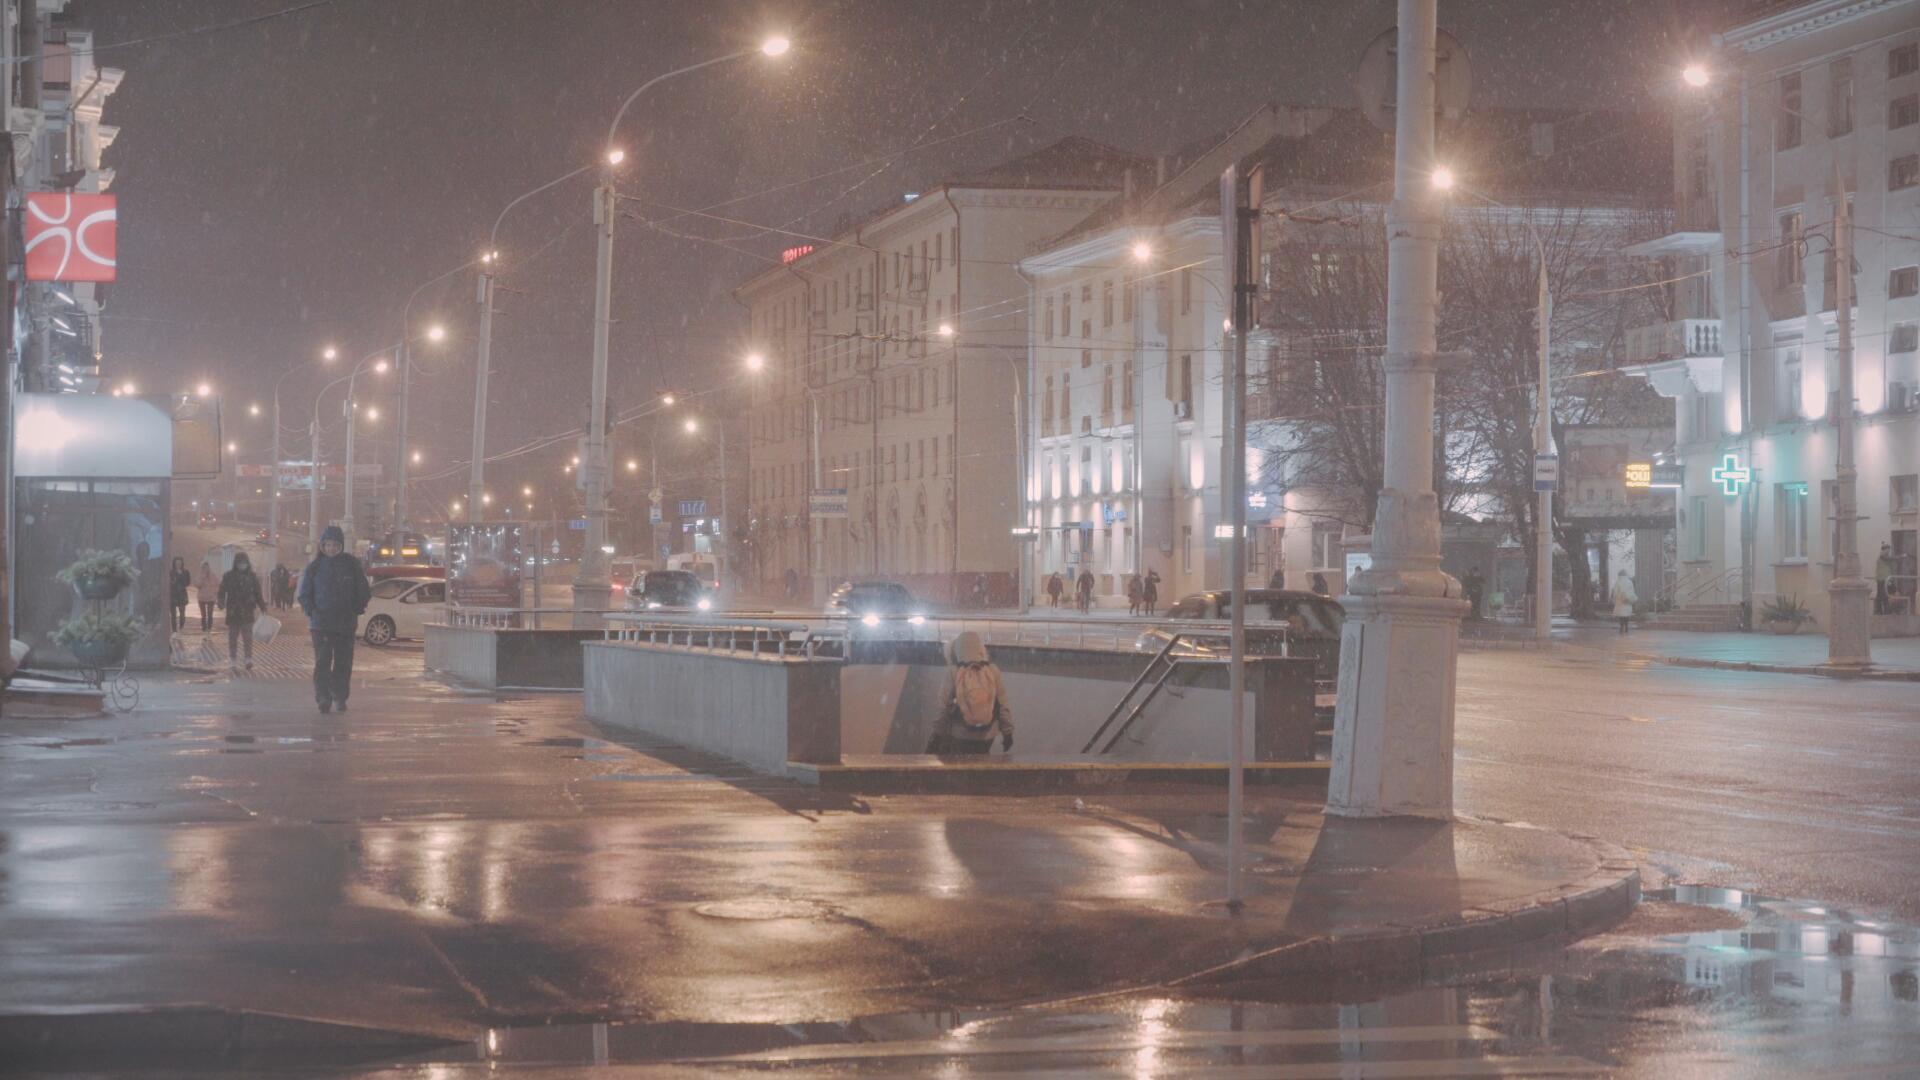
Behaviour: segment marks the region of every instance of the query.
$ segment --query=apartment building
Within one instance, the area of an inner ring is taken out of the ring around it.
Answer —
[[[1677,402],[1676,444],[1685,473],[1679,499],[1680,603],[1736,615],[1741,605],[1762,605],[1776,596],[1796,596],[1827,623],[1827,584],[1833,575],[1834,413],[1844,407],[1855,412],[1859,552],[1870,576],[1884,542],[1894,554],[1900,591],[1911,597],[1920,523],[1920,180],[1920,0],[1819,0],[1776,9],[1717,35],[1717,53],[1676,81],[1674,214],[1670,227],[1628,250],[1661,260],[1662,277],[1674,280],[1670,320],[1641,328],[1633,343],[1641,371],[1657,390]],[[1852,212],[1854,398],[1841,403],[1833,392],[1837,349],[1835,208],[1844,191]],[[1895,632],[1906,619],[1877,617],[1876,632]]]
[[[734,291],[746,311],[749,342],[766,360],[751,390],[749,501],[745,572],[776,593],[792,570],[817,600],[841,581],[864,578],[893,579],[935,602],[972,602],[983,578],[988,604],[1013,603],[1020,567],[1018,464],[1023,452],[1028,290],[1017,265],[1036,238],[1057,234],[1118,194],[1125,173],[1146,163],[1086,139],[1068,138],[1024,156],[915,192],[828,239],[783,251],[780,265],[756,275]]]

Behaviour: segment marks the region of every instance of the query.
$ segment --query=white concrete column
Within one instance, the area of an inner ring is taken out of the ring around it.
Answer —
[[[1372,566],[1350,581],[1338,684],[1338,702],[1327,810],[1336,816],[1452,816],[1454,689],[1458,628],[1468,609],[1459,584],[1440,569],[1440,522],[1432,481],[1438,248],[1442,220],[1430,179],[1434,158],[1436,0],[1399,0],[1395,192],[1388,218],[1389,266],[1385,471],[1372,534]]]

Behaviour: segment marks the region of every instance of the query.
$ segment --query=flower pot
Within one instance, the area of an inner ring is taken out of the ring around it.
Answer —
[[[114,578],[86,576],[75,579],[75,587],[83,598],[89,600],[109,600],[115,597],[124,586],[124,582]]]
[[[1792,635],[1798,632],[1799,622],[1792,620],[1773,620],[1767,624],[1775,635]]]
[[[103,668],[116,667],[126,659],[129,649],[128,644],[97,640],[82,640],[74,642],[71,646],[71,650],[77,662],[84,667]]]

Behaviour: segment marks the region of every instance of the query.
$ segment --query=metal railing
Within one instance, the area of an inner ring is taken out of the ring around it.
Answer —
[[[628,614],[623,609],[526,608],[457,606],[449,605],[443,609],[442,624],[453,627],[533,629],[554,628],[573,628],[574,616],[587,615],[604,620],[613,616]]]
[[[642,612],[621,612],[607,616],[603,640],[702,650],[746,651],[754,655],[815,657],[823,645],[831,644],[843,654],[847,640],[843,627],[821,627],[806,619],[737,618],[725,613],[695,616],[666,615]]]

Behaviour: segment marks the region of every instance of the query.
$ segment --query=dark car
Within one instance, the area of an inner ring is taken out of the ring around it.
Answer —
[[[1247,653],[1252,656],[1311,656],[1315,661],[1317,710],[1329,716],[1334,706],[1344,609],[1335,601],[1311,591],[1258,588],[1245,590],[1248,606],[1246,622]],[[1228,630],[1222,625],[1202,629],[1167,626],[1142,633],[1136,648],[1157,653],[1176,632],[1184,635],[1175,652],[1195,656],[1225,656],[1228,651]],[[1166,615],[1171,620],[1224,622],[1230,618],[1232,593],[1224,589],[1188,595],[1168,608]]]
[[[711,594],[693,573],[683,570],[650,570],[639,574],[626,590],[629,610],[673,612],[710,611],[714,607]]]
[[[827,600],[826,611],[829,616],[847,616],[849,636],[856,638],[910,638],[913,628],[926,623],[925,605],[901,584],[886,581],[846,582],[834,590]]]

